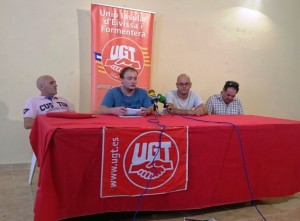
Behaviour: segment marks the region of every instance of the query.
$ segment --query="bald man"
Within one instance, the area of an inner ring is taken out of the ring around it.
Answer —
[[[31,129],[33,125],[35,117],[40,114],[45,114],[49,112],[61,112],[68,111],[72,112],[73,111],[68,101],[64,98],[55,96],[57,93],[57,85],[55,80],[52,76],[48,75],[43,75],[38,78],[36,82],[36,86],[40,91],[40,96],[31,97],[26,103],[23,110],[24,125],[25,129]]]
[[[192,86],[192,83],[189,76],[186,74],[180,74],[177,78],[176,87],[177,85],[177,90],[175,90],[171,91],[166,94],[166,100],[168,105],[167,112],[172,113],[184,115],[194,115],[198,116],[207,115],[208,113],[206,108],[201,98],[195,93],[190,90]]]

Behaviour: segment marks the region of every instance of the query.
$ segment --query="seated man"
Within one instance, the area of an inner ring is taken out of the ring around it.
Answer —
[[[207,109],[209,114],[228,115],[240,115],[244,114],[243,111],[243,107],[241,102],[236,96],[239,90],[239,85],[237,82],[233,81],[227,81],[224,86],[223,89],[220,94],[217,94],[209,97],[205,105]]]
[[[195,93],[191,91],[190,91],[192,84],[191,80],[190,82],[190,77],[186,74],[182,74],[177,77],[177,84],[176,82],[177,90],[169,91],[166,95],[166,101],[168,105],[167,111],[170,113],[180,114],[185,115],[195,115],[199,116],[203,115],[207,115],[207,111],[204,104],[203,103],[202,99]]]
[[[135,68],[129,67],[124,67],[120,72],[120,77],[122,85],[120,87],[116,87],[108,90],[100,106],[99,111],[100,114],[127,115],[127,108],[140,109],[137,115],[144,116],[152,113],[152,105],[150,97],[148,95],[146,90],[137,87],[137,82],[138,74]]]
[[[48,75],[43,75],[38,78],[36,84],[37,88],[40,90],[41,94],[40,96],[36,96],[29,99],[26,103],[23,110],[24,125],[25,129],[31,129],[33,125],[35,119],[37,115],[41,114],[45,114],[49,112],[69,111],[73,111],[68,101],[61,97],[56,97],[57,91],[57,85],[55,80],[52,76]]]

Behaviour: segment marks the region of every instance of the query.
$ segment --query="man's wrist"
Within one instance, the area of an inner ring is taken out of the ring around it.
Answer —
[[[192,110],[187,110],[187,114],[190,115],[195,115],[194,111]]]

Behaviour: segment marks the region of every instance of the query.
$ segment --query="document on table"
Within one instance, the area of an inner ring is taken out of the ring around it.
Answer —
[[[120,117],[142,117],[138,114],[142,111],[140,109],[126,108],[127,112],[125,115],[120,115]]]

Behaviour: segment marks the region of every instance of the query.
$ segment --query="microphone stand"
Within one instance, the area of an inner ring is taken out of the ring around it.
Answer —
[[[168,104],[165,102],[163,102],[163,113],[162,111],[163,115],[165,115],[169,112],[167,112]]]
[[[163,104],[163,108],[167,108],[168,106],[168,105],[165,101]]]
[[[155,113],[155,114],[156,119],[158,115],[159,115],[157,103],[155,101],[153,104],[153,109]]]

